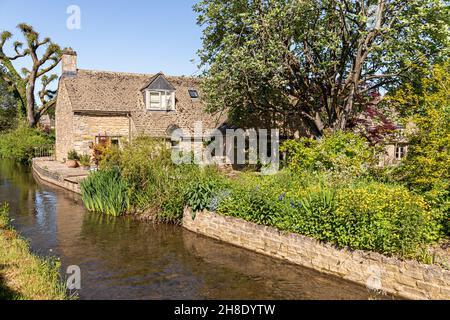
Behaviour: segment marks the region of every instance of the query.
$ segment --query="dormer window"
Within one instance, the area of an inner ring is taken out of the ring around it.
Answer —
[[[144,93],[145,101],[145,105],[147,110],[163,111],[171,111],[175,110],[175,93],[176,89],[165,77],[161,72],[152,78],[149,84],[142,89]]]
[[[146,106],[147,110],[167,110],[165,111],[175,110],[175,91],[162,91],[150,90],[146,90]]]

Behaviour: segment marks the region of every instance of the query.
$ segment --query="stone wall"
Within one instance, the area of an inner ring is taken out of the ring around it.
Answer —
[[[127,140],[129,136],[130,121],[128,117],[124,116],[96,116],[75,114],[73,118],[73,149],[77,151],[80,154],[91,154],[91,151],[89,147],[90,143],[95,142],[95,137],[99,135],[117,136]]]
[[[357,250],[352,251],[345,249],[340,250],[331,245],[301,235],[282,232],[274,228],[259,225],[232,217],[228,217],[209,212],[198,212],[193,220],[191,210],[186,208],[183,219],[183,225],[186,229],[251,250],[274,257],[284,259],[293,263],[317,270],[325,273],[335,275],[354,282],[365,285],[374,290],[380,290],[398,296],[411,299],[450,299],[450,271],[435,265],[426,265],[413,261],[404,261],[374,253]]]
[[[62,188],[73,192],[77,194],[81,194],[81,189],[79,183],[74,183],[76,182],[66,180],[63,175],[56,172],[52,172],[41,165],[39,157],[32,160],[32,164],[33,174],[37,179],[45,182]]]

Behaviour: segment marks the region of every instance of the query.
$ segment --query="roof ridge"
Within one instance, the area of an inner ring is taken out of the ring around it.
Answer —
[[[88,69],[78,69],[78,71],[80,71],[95,74],[105,73],[115,75],[137,76],[143,76],[152,77],[156,74],[151,74],[137,73],[129,72],[111,71],[96,70]]]
[[[162,72],[161,71],[157,73],[152,74],[150,73],[137,73],[129,72],[111,71],[107,71],[88,69],[80,69],[79,67],[78,71],[87,72],[87,73],[96,74],[100,74],[102,73],[114,75],[129,76],[154,77],[158,75],[164,75],[165,77],[172,78],[178,78],[193,79],[197,79],[197,77],[194,77],[182,75],[178,76],[174,75],[169,75]]]

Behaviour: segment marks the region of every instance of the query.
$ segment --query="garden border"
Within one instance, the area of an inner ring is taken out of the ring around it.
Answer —
[[[332,245],[302,235],[280,231],[272,227],[264,226],[233,217],[220,215],[206,211],[198,212],[193,215],[191,209],[187,208],[184,211],[182,226],[188,230],[244,248],[277,258],[283,259],[295,264],[314,269],[321,272],[337,276],[359,284],[365,285],[372,290],[379,290],[389,294],[410,299],[441,299],[450,300],[450,271],[436,265],[427,265],[411,260],[402,260],[377,253],[359,250],[339,249]]]

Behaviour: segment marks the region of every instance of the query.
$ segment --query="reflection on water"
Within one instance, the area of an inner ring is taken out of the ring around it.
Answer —
[[[81,299],[368,299],[368,293],[364,287],[277,260],[191,233],[177,226],[148,224],[125,218],[112,218],[86,212],[78,195],[55,187],[36,183],[29,169],[16,165],[9,161],[0,161],[0,202],[9,202],[14,226],[31,242],[32,250],[43,255],[56,255],[60,257],[63,265],[62,272],[68,265],[78,265],[81,269],[81,288],[79,295]]]

